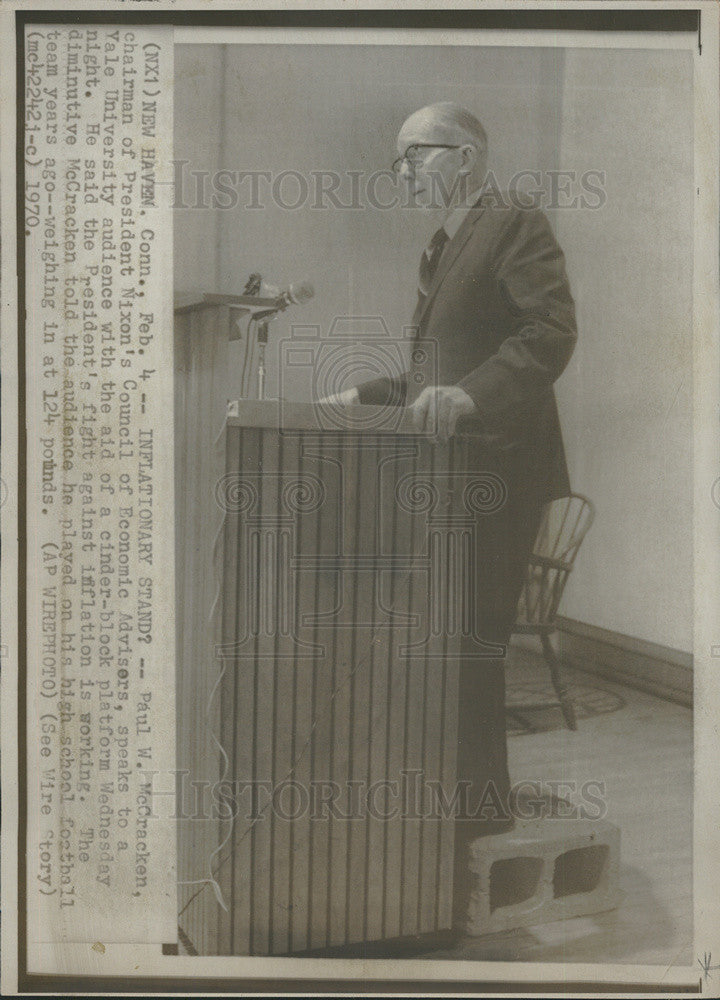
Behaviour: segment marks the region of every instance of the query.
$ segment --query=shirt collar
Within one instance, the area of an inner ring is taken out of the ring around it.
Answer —
[[[470,193],[463,203],[452,210],[443,224],[444,229],[450,239],[454,238],[470,210],[473,208],[480,198],[485,188],[485,184]]]

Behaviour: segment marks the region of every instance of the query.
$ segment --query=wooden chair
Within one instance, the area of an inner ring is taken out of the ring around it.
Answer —
[[[567,689],[560,676],[559,662],[550,638],[557,629],[556,618],[561,598],[579,548],[595,517],[594,504],[586,497],[579,494],[570,495],[551,502],[545,508],[518,605],[518,616],[512,634],[539,635],[552,682],[559,700],[507,705],[507,711],[513,714],[528,710],[559,707],[569,728],[574,731],[577,727],[575,713]]]

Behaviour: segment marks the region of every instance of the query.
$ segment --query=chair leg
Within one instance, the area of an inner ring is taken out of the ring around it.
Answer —
[[[574,709],[566,686],[562,680],[560,674],[559,663],[549,636],[542,633],[541,638],[543,650],[549,669],[553,686],[558,697],[564,718],[569,729],[576,730],[577,724]]]

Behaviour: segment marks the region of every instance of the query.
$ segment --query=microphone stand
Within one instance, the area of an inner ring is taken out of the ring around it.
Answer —
[[[291,304],[298,304],[315,295],[312,286],[306,283],[297,287],[292,285],[284,292],[272,298],[263,297],[252,293],[259,291],[261,287],[260,274],[252,274],[242,296],[232,296],[217,294],[205,294],[204,301],[216,304],[235,306],[251,314],[251,320],[257,322],[258,358],[258,399],[263,400],[265,396],[266,368],[265,364],[270,322],[278,312],[283,311]]]
[[[287,309],[290,304],[296,302],[291,296],[290,290],[275,299],[271,308],[254,313],[254,319],[257,324],[258,362],[258,399],[262,401],[265,397],[266,370],[265,362],[269,331],[269,323],[278,313]]]
[[[264,400],[265,396],[266,370],[265,364],[266,354],[269,332],[269,324],[271,320],[283,307],[279,306],[261,313],[256,313],[254,318],[257,324],[258,360],[258,400]]]
[[[269,319],[263,319],[258,324],[257,330],[258,350],[258,399],[262,401],[265,397],[265,387],[266,373],[265,362],[266,346],[268,341],[269,325]]]

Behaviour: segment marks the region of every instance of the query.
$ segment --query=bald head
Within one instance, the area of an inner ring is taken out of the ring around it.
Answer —
[[[467,144],[477,149],[480,158],[484,158],[487,150],[487,138],[484,128],[478,119],[464,107],[454,102],[447,101],[435,103],[422,108],[410,115],[402,126],[398,135],[398,149],[404,149],[412,143],[438,143],[461,146]]]

